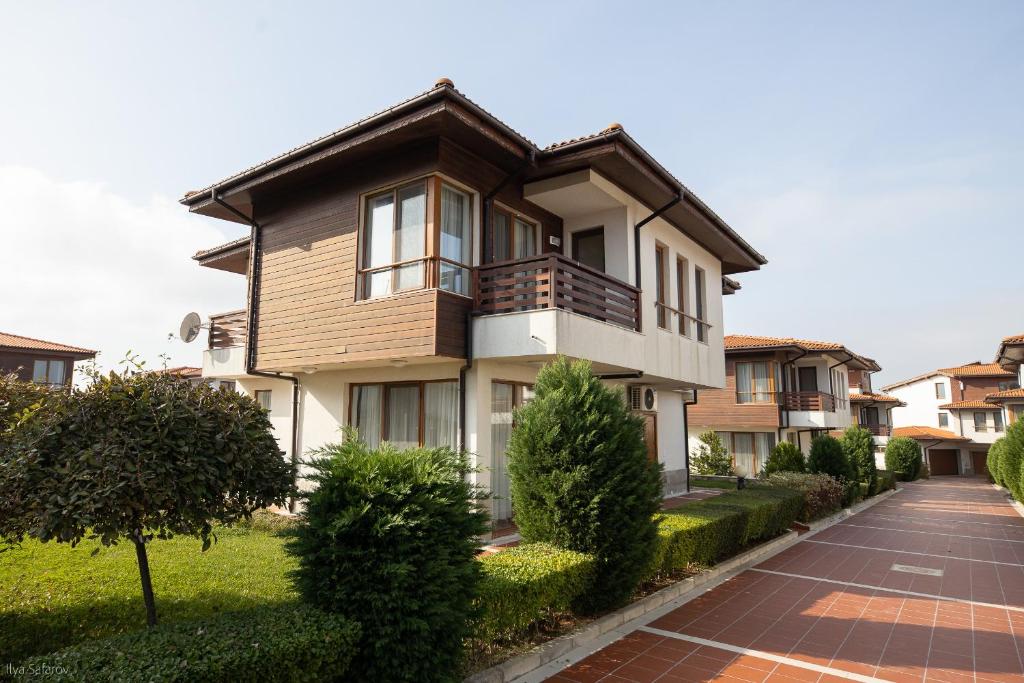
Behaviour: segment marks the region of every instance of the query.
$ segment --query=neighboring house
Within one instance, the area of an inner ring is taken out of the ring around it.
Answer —
[[[0,332],[0,374],[16,373],[21,380],[56,386],[71,386],[73,379],[74,362],[95,358],[96,351],[60,343],[41,340],[9,333]]]
[[[646,422],[649,455],[664,463],[669,488],[685,479],[685,401],[694,391],[725,385],[721,297],[739,286],[725,275],[758,269],[766,260],[616,124],[599,133],[540,148],[466,98],[444,79],[429,91],[183,198],[192,212],[250,225],[250,237],[195,254],[200,265],[249,276],[248,304],[238,311],[212,316],[203,376],[234,379],[243,393],[263,392],[280,442],[290,456],[339,439],[338,428],[351,424],[369,444],[463,446],[477,457],[476,484],[493,491],[493,517],[504,520],[511,515],[505,455],[515,408],[530,399],[538,368],[560,354],[590,360],[596,373],[627,390],[631,404]]]
[[[216,388],[221,388],[234,391],[236,387],[235,381],[231,380],[203,377],[202,367],[184,366],[165,368],[154,371],[160,374],[167,374],[174,375],[182,379],[186,379],[193,384],[206,384]]]
[[[1003,369],[1016,374],[1016,387],[1002,390],[988,394],[984,400],[1002,407],[1004,411],[1004,418],[1007,425],[1015,423],[1018,419],[1024,419],[1024,387],[1024,354],[1024,334],[1005,337],[997,350],[996,362]]]
[[[905,405],[899,398],[882,393],[877,393],[872,390],[871,373],[877,371],[877,363],[874,369],[849,369],[849,397],[852,423],[862,427],[871,432],[875,448],[876,462],[880,468],[884,468],[884,450],[892,433],[893,418],[892,409]]]
[[[906,404],[893,410],[893,418],[900,435],[911,436],[922,442],[931,473],[935,475],[984,474],[988,447],[1006,431],[1002,406],[985,401],[988,396],[1017,386],[1017,374],[1004,369],[997,363],[982,363],[978,361],[964,365],[940,369],[885,386],[884,390]]]
[[[743,335],[731,335],[724,338],[726,363],[724,388],[698,392],[697,404],[689,408],[689,443],[692,452],[699,445],[698,436],[707,429],[718,432],[730,452],[738,469],[752,475],[761,470],[769,453],[777,442],[788,439],[806,453],[814,436],[846,428],[855,422],[851,408],[849,375],[851,371],[870,373],[880,369],[875,361],[850,351],[843,344],[799,339]],[[873,420],[880,433],[883,422],[881,413],[869,412],[864,416]]]

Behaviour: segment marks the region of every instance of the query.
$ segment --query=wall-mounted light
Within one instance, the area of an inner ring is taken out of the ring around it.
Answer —
[[[408,364],[408,360],[403,358],[391,359],[390,364],[394,367],[399,368],[404,367]]]

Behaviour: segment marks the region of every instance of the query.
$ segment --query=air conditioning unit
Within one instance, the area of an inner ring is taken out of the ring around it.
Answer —
[[[630,410],[637,411],[652,412],[657,411],[657,391],[654,387],[647,385],[630,385],[628,393],[629,403]]]

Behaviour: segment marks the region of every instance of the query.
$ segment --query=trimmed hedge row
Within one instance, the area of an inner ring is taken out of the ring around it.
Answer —
[[[480,559],[483,576],[478,589],[478,602],[483,612],[475,636],[487,640],[499,637],[511,637],[553,612],[567,611],[576,600],[590,587],[594,572],[595,559],[592,555],[558,548],[545,543],[536,543],[507,549]]]
[[[826,474],[819,474],[788,472],[779,472],[769,476],[768,481],[769,485],[800,492],[804,497],[798,517],[799,521],[807,523],[827,516],[841,509],[845,493],[845,484]]]
[[[84,643],[26,660],[13,668],[13,681],[35,681],[42,677],[49,681],[72,682],[164,681],[213,682],[236,680],[287,682],[342,679],[357,648],[360,635],[360,625],[339,615],[326,613],[309,606],[290,605],[250,611],[226,613],[210,619],[161,625],[145,630]]]

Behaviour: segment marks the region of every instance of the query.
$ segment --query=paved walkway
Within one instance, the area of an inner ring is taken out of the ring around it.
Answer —
[[[861,681],[1024,681],[1024,521],[995,489],[982,480],[939,477],[929,481],[905,485],[905,490],[837,525],[813,535],[695,599],[659,617],[549,679],[555,681],[726,682]]]

